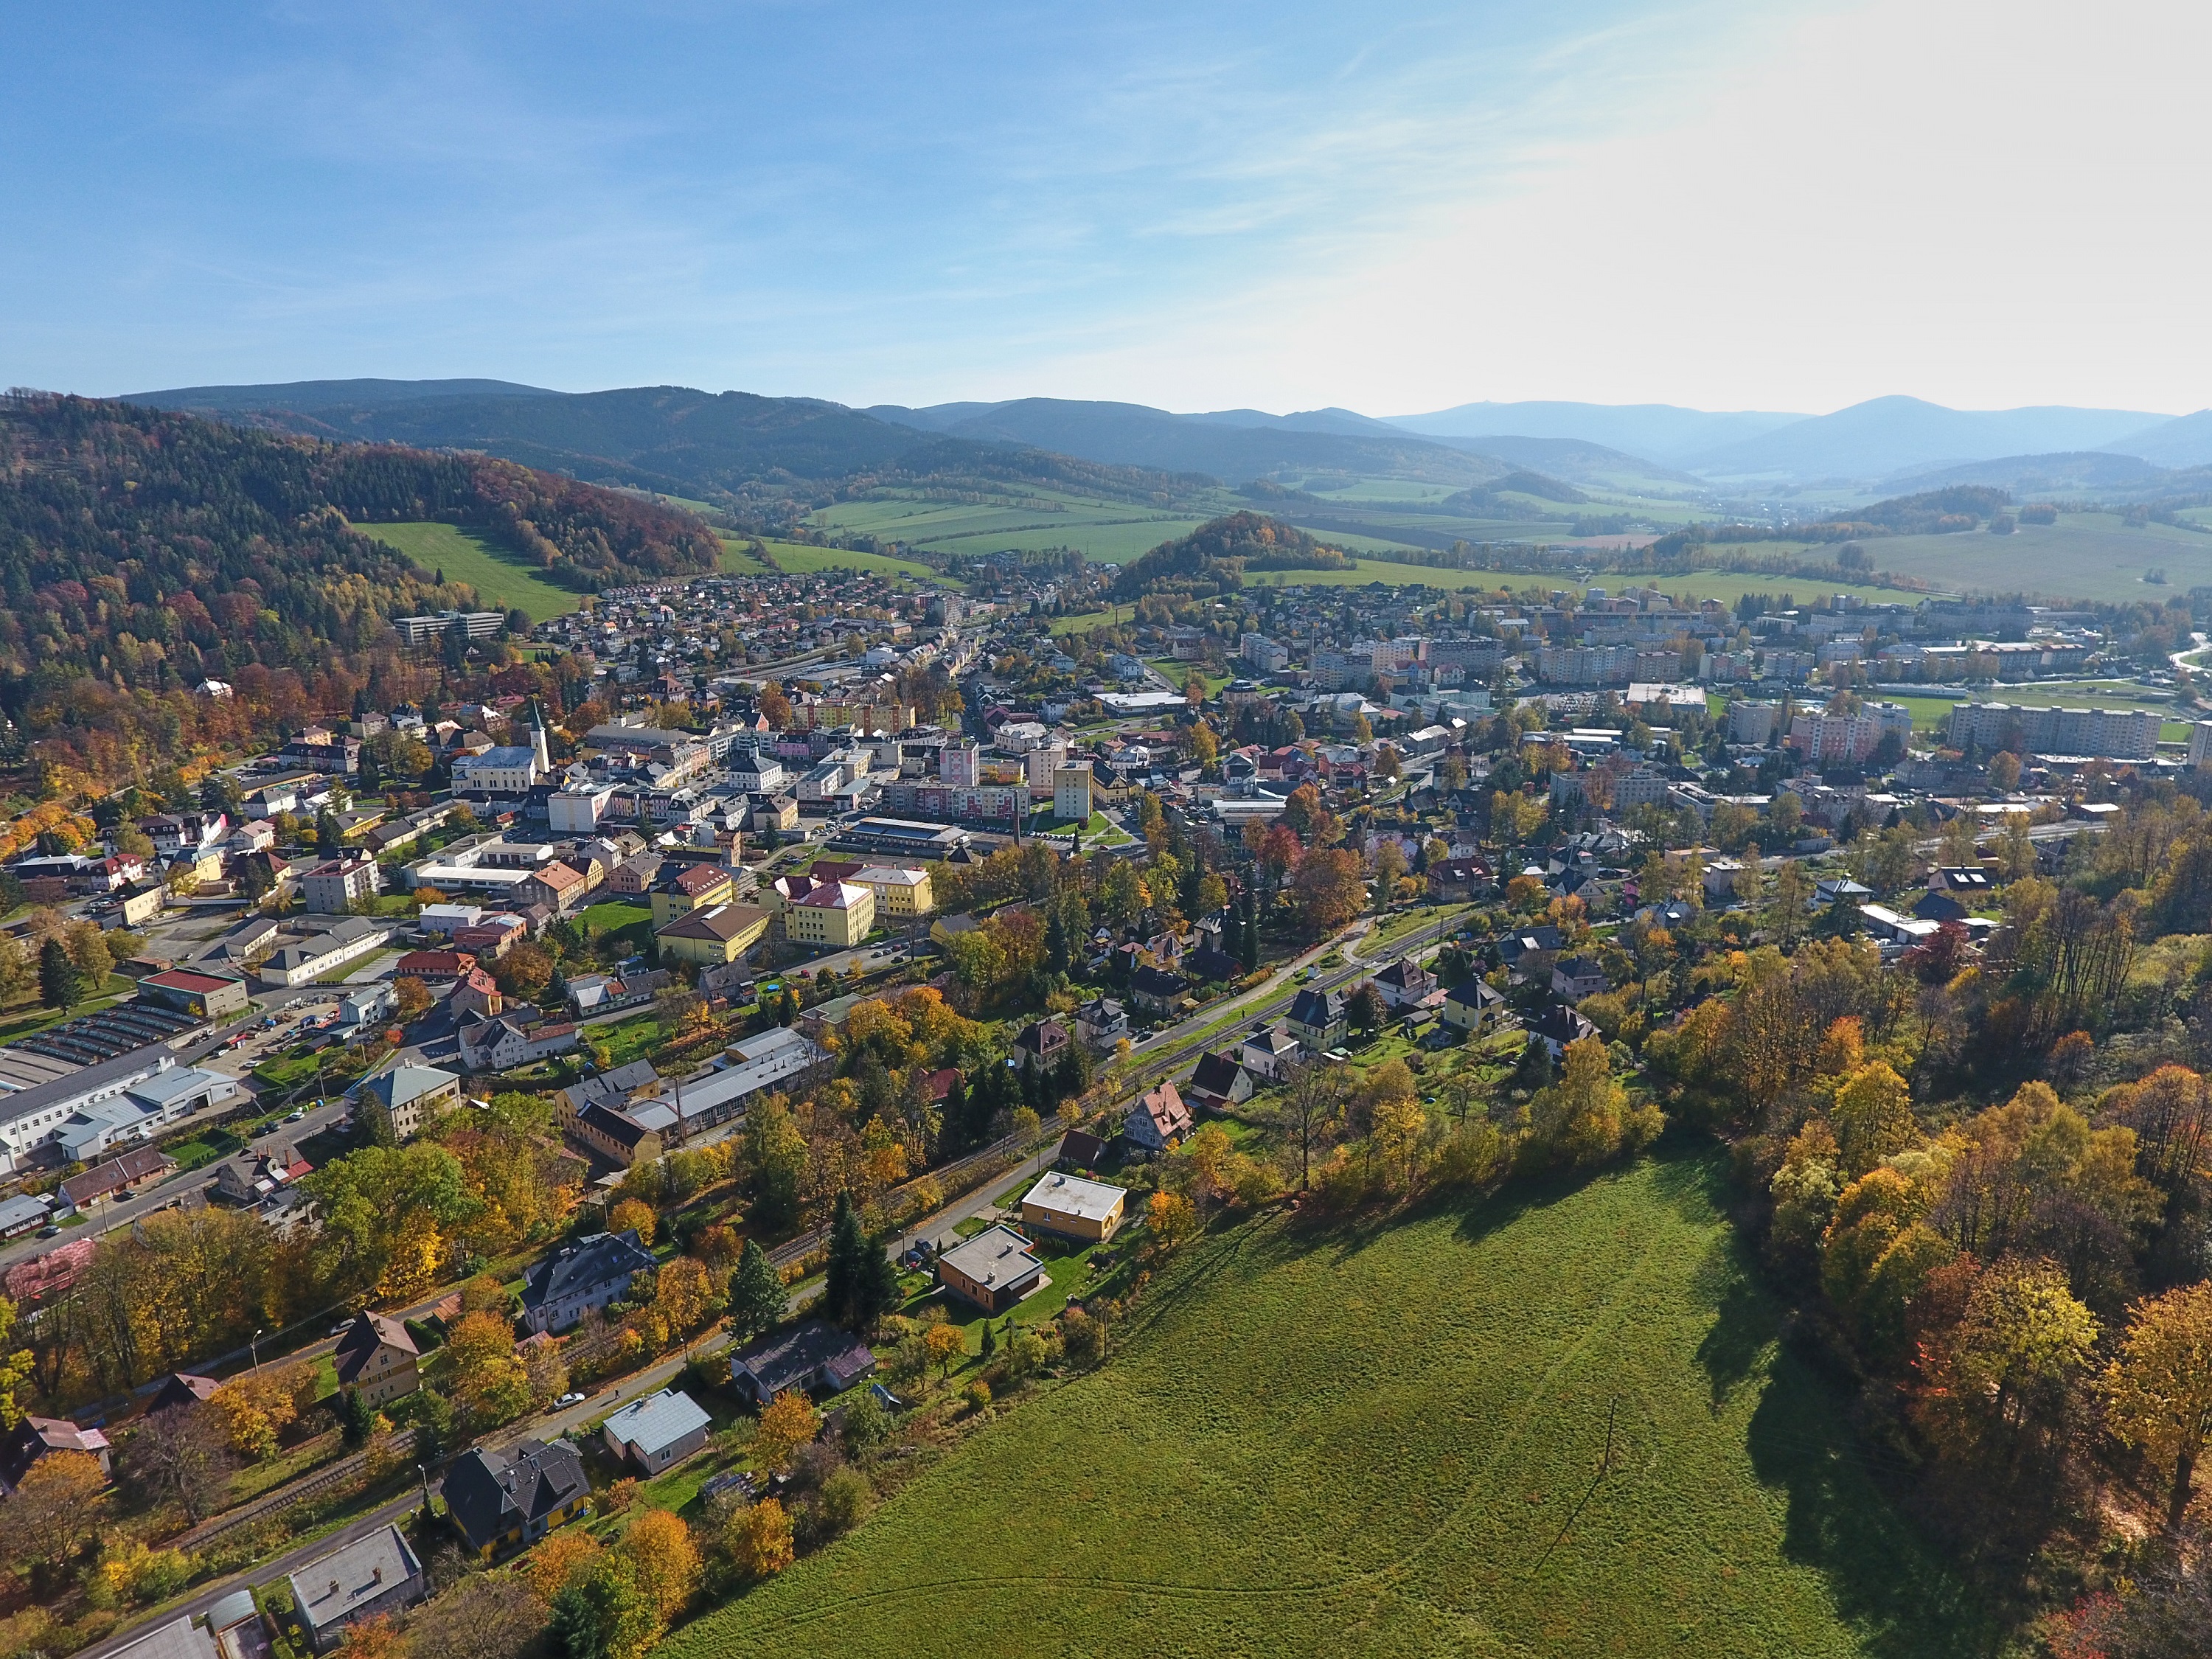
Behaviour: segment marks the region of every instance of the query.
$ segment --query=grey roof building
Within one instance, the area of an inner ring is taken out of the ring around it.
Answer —
[[[618,1458],[626,1458],[643,1472],[656,1474],[703,1447],[712,1422],[708,1413],[685,1394],[670,1388],[639,1399],[607,1417],[602,1434],[611,1452]]]
[[[617,1234],[599,1233],[558,1248],[527,1269],[521,1298],[524,1316],[536,1332],[564,1331],[578,1322],[587,1309],[605,1307],[625,1297],[635,1273],[654,1267],[654,1258],[641,1244],[635,1230]]]
[[[588,1506],[589,1480],[579,1454],[564,1439],[549,1443],[527,1438],[508,1454],[476,1448],[455,1460],[441,1487],[452,1521],[480,1560],[489,1562],[501,1547],[533,1544],[553,1528],[581,1516]]]
[[[428,1599],[429,1585],[421,1564],[397,1526],[388,1524],[300,1568],[289,1579],[298,1616],[315,1652],[327,1651],[337,1644],[347,1626],[359,1620],[396,1612]]]

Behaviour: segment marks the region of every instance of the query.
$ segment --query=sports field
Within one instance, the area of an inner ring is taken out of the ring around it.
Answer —
[[[546,581],[532,568],[478,533],[440,522],[357,524],[355,528],[399,550],[421,568],[434,573],[442,568],[447,579],[473,584],[484,605],[503,610],[520,607],[534,621],[542,621],[580,609],[585,597]]]
[[[1720,1158],[1673,1156],[1587,1182],[1304,1234],[1279,1214],[1219,1232],[1189,1247],[1117,1335],[1112,1361],[982,1429],[890,1499],[853,1535],[675,1634],[659,1651],[676,1659],[762,1655],[884,1656],[1156,1654],[1850,1656],[1924,1659],[1996,1651],[1980,1612],[1876,1489],[1836,1395],[1780,1339],[1778,1310],[1747,1275],[1722,1207]]]

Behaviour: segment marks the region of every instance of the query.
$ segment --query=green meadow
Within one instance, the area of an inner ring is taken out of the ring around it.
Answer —
[[[485,605],[502,610],[520,607],[534,621],[542,621],[580,609],[585,598],[546,580],[532,568],[479,533],[441,522],[360,524],[354,527],[395,549],[427,571],[444,570],[447,579],[473,584]]]
[[[669,1659],[748,1656],[994,1656],[1143,1654],[1878,1656],[1902,1659],[1992,1654],[2001,1646],[1980,1609],[1885,1497],[1847,1424],[1847,1402],[1784,1340],[1780,1310],[1752,1276],[1725,1212],[1721,1158],[1673,1156],[1587,1181],[1431,1208],[1410,1218],[1304,1228],[1281,1212],[1212,1232],[1170,1264],[1116,1335],[1112,1359],[984,1425],[884,1503],[855,1533],[675,1633],[659,1650]]]

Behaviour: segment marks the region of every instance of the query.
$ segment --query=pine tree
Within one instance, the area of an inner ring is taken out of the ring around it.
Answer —
[[[855,1304],[856,1328],[867,1329],[899,1304],[900,1292],[897,1270],[881,1240],[868,1240],[862,1265]]]
[[[824,1312],[835,1322],[854,1328],[859,1325],[868,1244],[848,1192],[841,1189],[837,1196],[830,1236],[823,1302]]]
[[[358,1448],[366,1444],[374,1431],[374,1412],[356,1389],[348,1389],[343,1395],[340,1413],[343,1443],[349,1448]]]
[[[59,936],[50,933],[41,946],[40,959],[40,983],[41,1004],[47,1008],[67,1012],[77,1005],[83,994],[82,977]]]
[[[757,1240],[748,1239],[727,1292],[728,1314],[732,1328],[741,1340],[750,1339],[771,1327],[782,1318],[787,1305],[786,1291],[781,1280]]]

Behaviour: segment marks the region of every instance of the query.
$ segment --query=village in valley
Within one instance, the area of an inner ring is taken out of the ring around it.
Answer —
[[[1820,970],[1856,988],[1801,1047],[1841,1085],[1873,1077],[1876,1003],[1917,1008],[1919,1062],[1966,1066],[1966,970],[2011,971],[2054,884],[2101,866],[2212,757],[2212,720],[2167,721],[2172,633],[2154,611],[1838,593],[1694,599],[1638,582],[1439,587],[1280,581],[1124,597],[1117,570],[1066,552],[956,559],[941,570],[837,568],[721,574],[617,589],[538,626],[496,610],[399,618],[405,671],[354,708],[318,710],[265,754],[155,776],[54,825],[8,868],[0,1058],[0,1227],[19,1413],[0,1436],[0,1540],[39,1595],[12,1649],[235,1659],[362,1653],[402,1621],[417,1656],[509,1652],[551,1623],[570,1654],[625,1655],[834,1540],[969,1436],[1102,1364],[1171,1260],[1223,1218],[1278,1208],[1306,1218],[1642,1149],[1717,1089],[1718,997]],[[1840,1156],[1848,1180],[1905,1144],[1826,1152],[1782,1136],[1761,1179]],[[2129,965],[2098,958],[2080,983],[2118,996]]]

